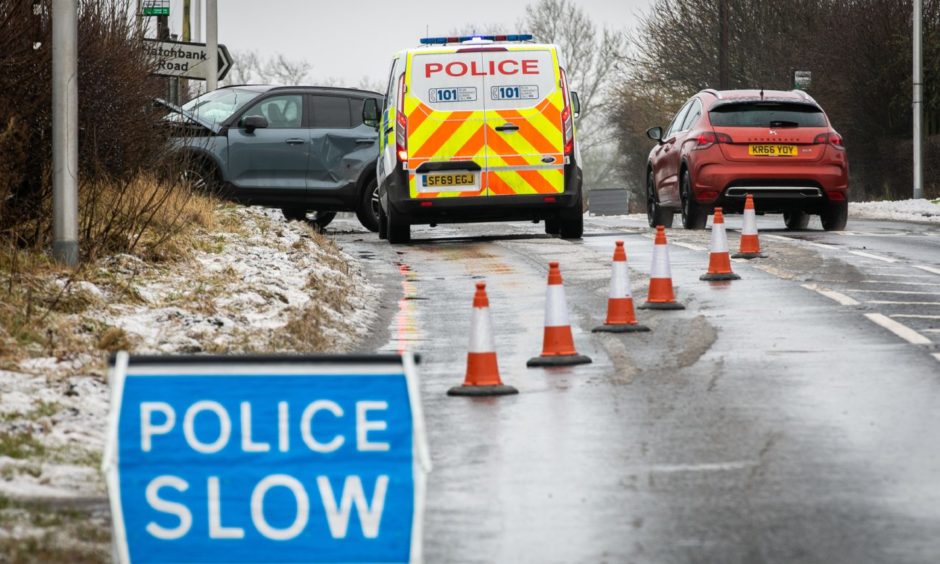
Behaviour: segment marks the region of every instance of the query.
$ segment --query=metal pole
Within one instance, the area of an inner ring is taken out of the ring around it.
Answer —
[[[218,11],[217,0],[206,0],[206,23],[207,67],[207,73],[206,88],[207,92],[214,91],[218,86],[217,82],[218,66]]]
[[[53,256],[56,261],[69,267],[77,267],[79,260],[78,229],[78,143],[77,34],[77,0],[53,0],[52,25],[52,82],[53,208]]]
[[[192,35],[192,40],[199,43],[202,39],[202,0],[193,0]]]
[[[913,25],[913,199],[924,199],[922,162],[923,152],[923,129],[922,124],[923,110],[922,59],[922,0],[914,0]]]

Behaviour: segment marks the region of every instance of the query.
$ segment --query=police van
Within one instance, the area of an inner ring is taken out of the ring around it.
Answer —
[[[364,108],[364,118],[379,128],[380,152],[377,165],[379,208],[379,235],[393,243],[409,242],[411,225],[425,224],[528,220],[545,222],[545,232],[567,238],[581,238],[583,230],[582,170],[573,118],[580,112],[577,94],[568,90],[564,62],[556,45],[532,43],[532,35],[496,35],[421,39],[422,46],[397,53],[392,63],[382,113],[373,102]]]

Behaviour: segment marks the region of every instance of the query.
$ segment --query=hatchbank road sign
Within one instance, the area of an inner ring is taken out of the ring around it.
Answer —
[[[103,462],[111,502],[116,556],[120,562],[420,562],[421,529],[425,473],[430,469],[413,360],[409,354],[364,356],[132,357],[119,352],[109,372],[112,389],[109,437]]]
[[[205,43],[148,40],[144,40],[144,48],[146,53],[155,63],[153,74],[199,80],[207,80],[208,49]],[[226,47],[220,44],[218,48],[218,80],[223,79],[232,66],[232,59]]]

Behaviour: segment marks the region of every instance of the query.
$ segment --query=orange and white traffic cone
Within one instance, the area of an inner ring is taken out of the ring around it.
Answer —
[[[727,237],[723,217],[722,208],[715,208],[711,233],[710,254],[708,272],[700,277],[700,280],[715,281],[735,280],[740,279],[740,276],[732,272]]]
[[[496,352],[494,348],[488,299],[484,282],[477,282],[476,287],[476,292],[474,296],[469,348],[465,381],[461,386],[455,386],[446,393],[451,396],[485,396],[518,394],[518,390],[511,386],[504,385],[501,380],[498,368]]]
[[[677,310],[686,309],[683,305],[676,302],[671,275],[671,271],[667,241],[664,226],[657,226],[652,257],[652,262],[648,295],[647,300],[639,309],[667,310]]]
[[[591,332],[610,332],[614,333],[641,332],[649,331],[648,327],[638,324],[635,315],[626,255],[623,241],[617,240],[615,246],[608,302],[607,316],[604,324],[594,328]]]
[[[546,301],[544,337],[542,354],[527,361],[527,367],[548,366],[564,366],[591,363],[590,357],[578,354],[575,348],[568,313],[564,288],[558,262],[549,262],[549,268]]]
[[[743,216],[743,225],[741,233],[739,248],[739,252],[733,255],[732,258],[739,258],[750,259],[767,257],[761,252],[756,221],[756,213],[752,195],[749,192],[746,197]]]

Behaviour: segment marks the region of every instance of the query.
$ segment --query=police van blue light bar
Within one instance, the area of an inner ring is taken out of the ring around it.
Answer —
[[[510,35],[481,35],[461,36],[421,38],[420,43],[426,45],[443,45],[451,43],[457,43],[474,40],[507,41],[529,41],[533,39],[532,34],[514,34]]]

